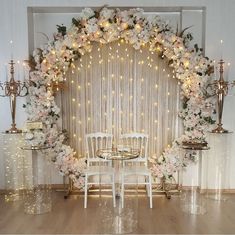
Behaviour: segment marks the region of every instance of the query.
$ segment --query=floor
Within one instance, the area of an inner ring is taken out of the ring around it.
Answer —
[[[99,234],[103,233],[110,234],[126,233],[143,234],[191,234],[205,234],[216,233],[218,234],[235,233],[235,195],[230,195],[228,201],[224,202],[219,202],[212,200],[207,200],[207,206],[208,212],[204,215],[190,215],[181,211],[179,196],[173,196],[170,200],[162,196],[154,196],[153,204],[154,208],[150,210],[147,196],[127,196],[125,200],[125,208],[123,211],[118,205],[114,210],[112,206],[112,198],[105,196],[93,195],[88,198],[88,209],[83,209],[83,195],[72,197],[66,200],[63,198],[64,192],[53,192],[53,209],[50,213],[39,215],[32,215],[24,214],[22,201],[5,203],[3,195],[0,198],[0,233],[9,234],[15,233],[28,234]]]

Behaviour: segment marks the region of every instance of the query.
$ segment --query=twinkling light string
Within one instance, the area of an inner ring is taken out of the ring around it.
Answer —
[[[74,63],[75,69],[73,74],[72,67],[68,74],[70,85],[68,89],[63,95],[69,104],[69,108],[63,112],[69,117],[71,112],[72,124],[64,122],[65,126],[71,134],[71,138],[70,142],[78,154],[78,156],[84,156],[85,146],[82,140],[86,133],[95,132],[99,131],[112,133],[117,141],[122,133],[135,132],[141,132],[149,134],[150,138],[149,150],[149,154],[160,154],[163,149],[169,145],[179,132],[174,120],[177,120],[177,112],[174,111],[178,105],[179,99],[174,100],[172,94],[177,96],[177,83],[176,79],[172,79],[173,73],[166,63],[151,53],[147,48],[143,48],[140,52],[134,50],[131,46],[124,42],[117,42],[105,45],[94,43],[92,52],[81,57],[79,61]]]

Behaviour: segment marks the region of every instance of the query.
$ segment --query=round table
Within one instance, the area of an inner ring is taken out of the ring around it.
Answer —
[[[140,153],[140,150],[136,149],[124,150],[120,150],[116,148],[108,149],[100,149],[96,152],[97,156],[103,159],[108,160],[128,160],[138,158]]]
[[[137,228],[138,217],[138,193],[136,189],[137,195],[134,195],[134,197],[128,197],[129,201],[123,209],[120,201],[120,181],[119,177],[116,177],[117,181],[116,182],[116,190],[117,206],[113,210],[110,208],[103,208],[102,218],[103,218],[102,224],[104,228],[108,233],[117,234],[131,233],[135,232]],[[96,154],[99,158],[112,161],[113,165],[115,169],[116,175],[120,176],[120,168],[123,167],[123,161],[126,161],[138,158],[140,154],[140,150],[136,149],[127,148],[119,149],[115,148],[109,149],[101,149],[96,152]]]

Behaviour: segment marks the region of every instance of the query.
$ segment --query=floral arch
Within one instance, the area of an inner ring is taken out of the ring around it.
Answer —
[[[160,157],[152,156],[151,161],[153,165],[152,170],[154,176],[160,178],[164,177],[168,178],[183,165],[187,165],[188,159],[181,160],[178,155],[179,145],[184,141],[201,142],[205,142],[205,131],[212,122],[213,101],[207,98],[206,88],[213,70],[212,62],[207,58],[203,56],[202,50],[196,45],[190,49],[189,42],[191,39],[191,34],[186,34],[174,32],[172,28],[164,22],[158,16],[150,17],[144,16],[142,9],[133,9],[122,11],[118,9],[110,9],[104,8],[96,12],[89,8],[85,8],[82,12],[80,18],[72,20],[72,26],[67,30],[65,26],[58,26],[58,33],[54,34],[54,40],[50,41],[40,49],[35,50],[33,56],[35,64],[34,68],[30,75],[31,82],[29,99],[25,107],[28,114],[28,120],[33,121],[39,121],[43,122],[43,129],[34,131],[26,136],[26,140],[33,145],[38,145],[47,144],[52,145],[55,155],[54,161],[61,174],[67,175],[74,181],[74,185],[79,188],[83,187],[83,171],[86,166],[84,159],[78,159],[74,157],[75,154],[72,148],[64,143],[65,136],[59,129],[57,123],[60,111],[55,102],[53,88],[58,87],[64,80],[66,72],[69,68],[74,66],[74,61],[82,55],[91,51],[92,47],[91,42],[96,41],[104,44],[118,40],[124,40],[132,45],[137,50],[146,45],[148,46],[149,50],[161,57],[167,59],[170,65],[174,70],[175,76],[181,84],[181,95],[184,104],[182,109],[179,114],[182,117],[184,126],[184,134],[179,138],[173,141],[172,145],[165,150]]]

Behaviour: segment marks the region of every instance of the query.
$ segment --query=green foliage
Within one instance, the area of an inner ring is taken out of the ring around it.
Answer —
[[[66,29],[67,31],[66,27],[66,25],[65,27],[62,23],[62,25],[56,25],[58,33],[61,33],[63,37],[64,36],[66,35]]]
[[[76,20],[78,19],[72,18],[72,24],[76,26],[77,27],[81,26],[80,25],[80,21]]]
[[[211,118],[213,117],[205,117],[204,119],[207,123],[212,124],[214,124],[216,121]]]

